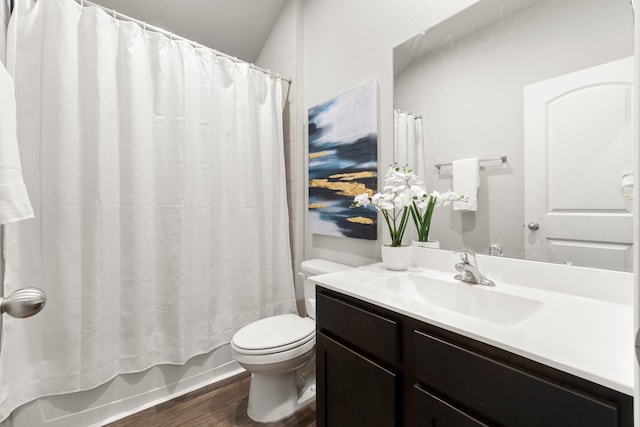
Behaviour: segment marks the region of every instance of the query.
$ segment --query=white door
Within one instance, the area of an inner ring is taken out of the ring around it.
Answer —
[[[633,58],[627,58],[529,85],[524,88],[525,221],[524,224],[525,258],[555,262],[568,262],[577,265],[626,271],[632,271],[633,237],[631,203],[622,197],[620,189],[623,170],[632,166],[631,150],[632,132],[631,122],[632,106]]]

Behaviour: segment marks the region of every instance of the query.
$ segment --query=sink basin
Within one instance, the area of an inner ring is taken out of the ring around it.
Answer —
[[[543,305],[541,301],[501,292],[499,286],[491,288],[457,281],[453,279],[445,280],[417,274],[408,273],[384,278],[370,282],[369,286],[375,286],[393,302],[411,309],[422,310],[436,316],[438,310],[445,310],[506,326],[510,326],[520,323],[535,313]]]

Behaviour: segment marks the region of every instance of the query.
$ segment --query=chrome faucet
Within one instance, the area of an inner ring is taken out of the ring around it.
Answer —
[[[489,246],[488,251],[488,255],[502,257],[504,252],[503,249],[502,245],[498,243],[491,243]]]
[[[454,276],[454,279],[464,281],[469,283],[478,284],[486,286],[495,286],[494,282],[483,275],[479,270],[477,265],[476,256],[473,251],[465,249],[461,249],[454,252],[460,255],[461,262],[456,264],[455,267],[460,274]]]

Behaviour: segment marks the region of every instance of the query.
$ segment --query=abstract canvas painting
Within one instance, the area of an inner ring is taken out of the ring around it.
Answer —
[[[326,235],[357,238],[373,240],[377,239],[376,210],[370,207],[350,208],[355,195],[367,192],[372,195],[377,189],[377,83],[373,81],[313,107],[308,110],[309,134],[309,224],[312,233]]]

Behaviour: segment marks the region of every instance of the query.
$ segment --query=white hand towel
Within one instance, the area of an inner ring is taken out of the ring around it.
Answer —
[[[32,208],[23,179],[16,130],[16,105],[13,81],[4,67],[0,62],[0,225],[34,217]]]
[[[453,209],[461,211],[477,211],[478,201],[479,175],[479,158],[470,158],[453,161],[452,165],[453,179],[453,191],[463,197],[463,201],[457,201],[453,203]]]

